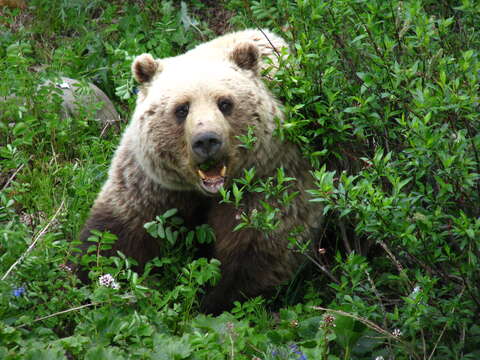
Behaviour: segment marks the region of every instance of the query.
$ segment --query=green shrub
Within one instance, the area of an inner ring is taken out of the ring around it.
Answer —
[[[479,211],[479,185],[478,130],[480,65],[479,60],[478,5],[467,1],[455,4],[420,1],[338,1],[322,2],[306,1],[290,2],[255,1],[244,9],[247,25],[281,28],[289,41],[294,55],[277,75],[282,85],[272,88],[286,104],[286,120],[281,129],[281,136],[300,144],[315,167],[316,188],[311,190],[313,200],[324,204],[329,223],[338,229],[335,233],[322,239],[319,248],[326,248],[334,257],[320,256],[320,264],[326,263],[335,282],[330,285],[334,299],[328,307],[347,311],[374,321],[390,332],[400,328],[402,341],[393,347],[389,339],[376,344],[377,353],[384,357],[405,354],[415,357],[427,356],[476,358],[479,338],[476,317],[480,303],[478,219]],[[347,351],[346,347],[337,335],[336,342]],[[241,6],[243,2],[231,2],[232,7]],[[346,256],[338,248],[353,252]]]

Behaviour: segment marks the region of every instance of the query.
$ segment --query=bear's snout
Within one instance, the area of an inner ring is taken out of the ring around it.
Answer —
[[[216,133],[211,131],[207,132],[200,133],[194,136],[192,140],[192,151],[195,156],[198,163],[204,162],[208,160],[212,160],[218,159],[219,155],[221,149],[223,144],[222,137]]]

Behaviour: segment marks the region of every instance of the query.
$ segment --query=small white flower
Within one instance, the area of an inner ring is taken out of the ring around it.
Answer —
[[[415,286],[409,296],[410,298],[415,299],[417,298],[421,291],[422,290],[420,286]]]
[[[72,268],[69,266],[65,264],[61,264],[60,263],[59,268],[62,270],[66,272],[72,273],[70,272],[72,272]]]
[[[99,277],[99,283],[101,286],[105,286],[109,287],[114,281],[113,277],[110,274],[106,274]]]
[[[121,287],[119,285],[110,274],[106,274],[99,277],[99,284],[102,286],[109,287],[117,290]]]
[[[394,337],[398,337],[402,336],[402,333],[400,329],[397,328],[393,330],[392,334]]]
[[[114,282],[111,286],[111,288],[112,288],[116,290],[117,290],[121,287],[120,286],[118,283]]]
[[[384,360],[384,357],[382,356],[378,356],[374,359],[377,360]]]
[[[62,89],[69,89],[70,87],[70,85],[66,82],[62,82],[64,83],[56,84]]]

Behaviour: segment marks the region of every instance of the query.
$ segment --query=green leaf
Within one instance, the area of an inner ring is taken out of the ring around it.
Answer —
[[[175,243],[175,239],[173,235],[172,231],[170,227],[168,227],[165,229],[165,233],[167,241],[172,245],[176,244]]]
[[[164,219],[168,219],[169,218],[176,214],[177,214],[178,210],[179,209],[173,208],[168,210],[162,215]]]
[[[153,338],[153,347],[152,358],[160,360],[178,360],[185,359],[191,355],[193,351],[188,341],[188,337],[189,336],[185,335],[181,338],[173,336],[162,335],[156,334]]]
[[[350,317],[338,315],[335,315],[335,324],[334,331],[336,335],[338,343],[345,349],[352,349],[360,338],[363,335],[367,328],[364,324],[357,321]]]
[[[85,354],[84,360],[119,360],[126,358],[121,354],[120,350],[114,347],[104,347],[100,345],[96,345],[88,350]]]

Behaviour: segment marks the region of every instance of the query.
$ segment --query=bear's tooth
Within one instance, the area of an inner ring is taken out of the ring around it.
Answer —
[[[201,178],[202,180],[203,178],[203,180],[207,178],[206,174],[205,173],[204,174],[202,170],[198,169],[198,173]]]
[[[223,177],[225,177],[227,169],[228,168],[224,165],[221,170],[220,175]]]

